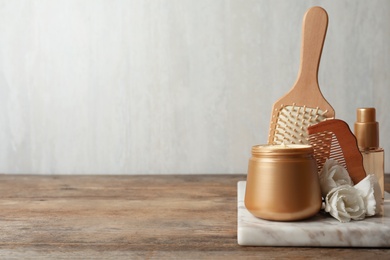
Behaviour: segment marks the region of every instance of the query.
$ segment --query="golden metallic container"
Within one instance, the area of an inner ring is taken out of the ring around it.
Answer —
[[[246,208],[255,216],[263,219],[279,221],[289,221],[305,219],[318,213],[321,208],[322,200],[316,162],[313,155],[314,152],[312,146],[308,145],[258,145],[252,147],[252,156],[249,163],[246,187],[245,204]]]

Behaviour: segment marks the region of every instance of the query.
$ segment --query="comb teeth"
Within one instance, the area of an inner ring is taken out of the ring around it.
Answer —
[[[344,167],[347,168],[347,167],[344,154],[340,144],[336,136],[336,135],[333,134],[332,137],[332,141],[331,145],[330,154],[329,158],[335,160]]]
[[[335,160],[341,165],[346,168],[347,167],[343,151],[338,140],[336,135],[334,133],[327,131],[309,135],[309,143],[313,146],[315,158],[317,163],[319,173],[321,171],[325,162],[327,158]]]
[[[289,106],[282,106],[278,114],[278,119],[276,122],[276,124],[271,126],[272,130],[271,134],[275,135],[274,136],[273,144],[309,144],[309,137],[307,133],[307,128],[312,125],[316,124],[326,119],[325,115],[327,111],[321,111],[318,107],[314,108],[310,108],[305,106],[301,107],[294,104]]]
[[[308,127],[309,141],[314,150],[314,156],[317,162],[318,169],[320,172],[327,158],[334,159],[346,168],[353,182],[356,184],[366,177],[363,165],[363,158],[358,148],[356,138],[350,130],[348,126],[344,121],[336,119],[330,119]]]

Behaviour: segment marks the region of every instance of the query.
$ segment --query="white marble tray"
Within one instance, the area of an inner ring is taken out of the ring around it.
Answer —
[[[296,246],[319,247],[390,247],[390,194],[385,192],[384,209],[382,215],[367,218],[361,221],[353,221],[346,223],[342,223],[326,214],[320,213],[313,217],[307,220],[296,222],[278,222],[263,220],[255,217],[245,208],[244,199],[246,185],[246,181],[239,181],[238,186],[238,244],[245,246]]]

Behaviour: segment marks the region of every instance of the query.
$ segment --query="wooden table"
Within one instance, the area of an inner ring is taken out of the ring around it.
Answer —
[[[246,179],[246,175],[215,175],[103,176],[47,176],[25,175],[0,175],[0,259],[51,258],[100,258],[109,259],[189,258],[193,259],[206,258],[233,258],[254,257],[262,259],[294,257],[305,258],[324,258],[390,259],[390,249],[342,248],[303,248],[281,247],[244,247],[237,245],[237,182]],[[390,191],[390,176],[386,177],[386,190]]]

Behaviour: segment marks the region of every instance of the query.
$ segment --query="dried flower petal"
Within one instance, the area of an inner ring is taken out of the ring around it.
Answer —
[[[368,175],[362,180],[357,184],[356,183],[355,188],[359,190],[364,202],[366,209],[366,215],[368,216],[372,216],[380,212],[380,208],[379,205],[381,204],[381,200],[382,196],[380,187],[379,186],[377,177],[374,175]]]
[[[353,183],[346,169],[336,161],[332,159],[327,159],[325,163],[324,164],[319,176],[321,188],[322,196],[324,197],[333,189],[342,185],[353,185]]]
[[[326,205],[325,207],[325,211],[330,213],[330,214],[341,222],[349,222],[351,219],[356,220],[361,220],[365,218],[366,211],[364,202],[359,190],[349,185],[342,185],[332,189],[326,196],[325,201]]]

